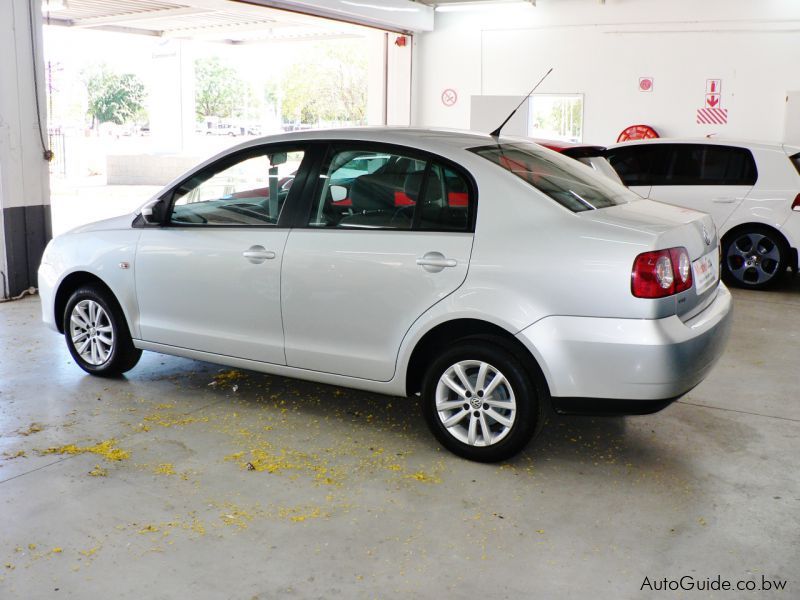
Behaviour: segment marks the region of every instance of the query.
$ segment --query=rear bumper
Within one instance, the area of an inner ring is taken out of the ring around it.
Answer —
[[[555,316],[542,319],[516,335],[527,346],[538,360],[548,382],[555,406],[569,412],[622,413],[644,413],[658,410],[687,392],[703,380],[722,354],[729,336],[732,316],[732,301],[730,293],[724,285],[720,284],[714,301],[703,311],[685,323],[676,316],[653,320]],[[640,411],[631,403],[617,401],[643,401]],[[597,402],[597,410],[586,410],[593,400]],[[655,402],[650,410],[645,409],[644,402]],[[582,410],[570,409],[570,405],[582,405]],[[612,410],[614,403],[622,410]],[[604,410],[602,404],[609,406],[611,410]]]

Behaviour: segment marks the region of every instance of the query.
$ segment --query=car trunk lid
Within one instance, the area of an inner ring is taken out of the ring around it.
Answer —
[[[710,215],[690,209],[677,207],[647,200],[639,200],[594,211],[578,213],[579,217],[618,228],[634,229],[652,238],[652,250],[664,250],[677,247],[685,247],[692,262],[693,287],[674,296],[676,314],[684,320],[689,319],[700,312],[712,301],[718,287],[720,270],[719,259],[719,241],[716,229]]]

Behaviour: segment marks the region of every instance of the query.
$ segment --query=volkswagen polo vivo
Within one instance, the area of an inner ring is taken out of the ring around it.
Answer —
[[[547,404],[562,412],[642,414],[657,411],[701,382],[722,353],[730,329],[731,296],[719,278],[719,241],[711,218],[703,213],[645,200],[580,163],[525,140],[461,132],[381,128],[292,133],[249,141],[211,159],[177,179],[135,213],[81,227],[54,239],[47,248],[38,274],[44,322],[63,334],[76,364],[93,375],[116,375],[132,369],[145,349],[280,375],[394,395],[420,395],[428,425],[441,444],[461,456],[480,461],[502,460],[518,452],[541,427]]]

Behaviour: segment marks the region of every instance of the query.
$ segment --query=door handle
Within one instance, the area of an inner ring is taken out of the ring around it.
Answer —
[[[254,264],[259,264],[267,260],[276,258],[276,254],[274,251],[266,250],[263,246],[257,245],[250,247],[247,251],[242,252],[242,256],[250,262]]]
[[[438,272],[446,268],[456,267],[458,263],[455,259],[448,259],[442,254],[438,252],[428,252],[423,256],[416,259],[416,264],[423,267],[426,270],[430,272]]]
[[[733,203],[737,200],[736,198],[726,197],[719,197],[717,198],[713,198],[712,201],[713,203],[722,204],[729,204]]]

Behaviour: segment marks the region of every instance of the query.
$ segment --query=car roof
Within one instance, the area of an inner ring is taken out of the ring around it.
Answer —
[[[609,149],[623,147],[627,145],[640,144],[661,144],[665,143],[682,144],[701,144],[712,145],[735,146],[756,149],[774,150],[781,149],[789,153],[800,152],[800,148],[779,142],[756,141],[750,140],[730,138],[720,138],[716,137],[710,138],[702,137],[700,138],[656,138],[641,140],[634,140],[613,144],[608,146]]]
[[[464,130],[437,128],[391,127],[352,127],[350,128],[314,129],[288,132],[260,137],[245,141],[221,153],[217,157],[242,149],[269,143],[275,143],[299,141],[363,141],[406,146],[434,153],[445,154],[497,143],[538,143],[530,138],[507,136],[493,137],[487,133]]]

